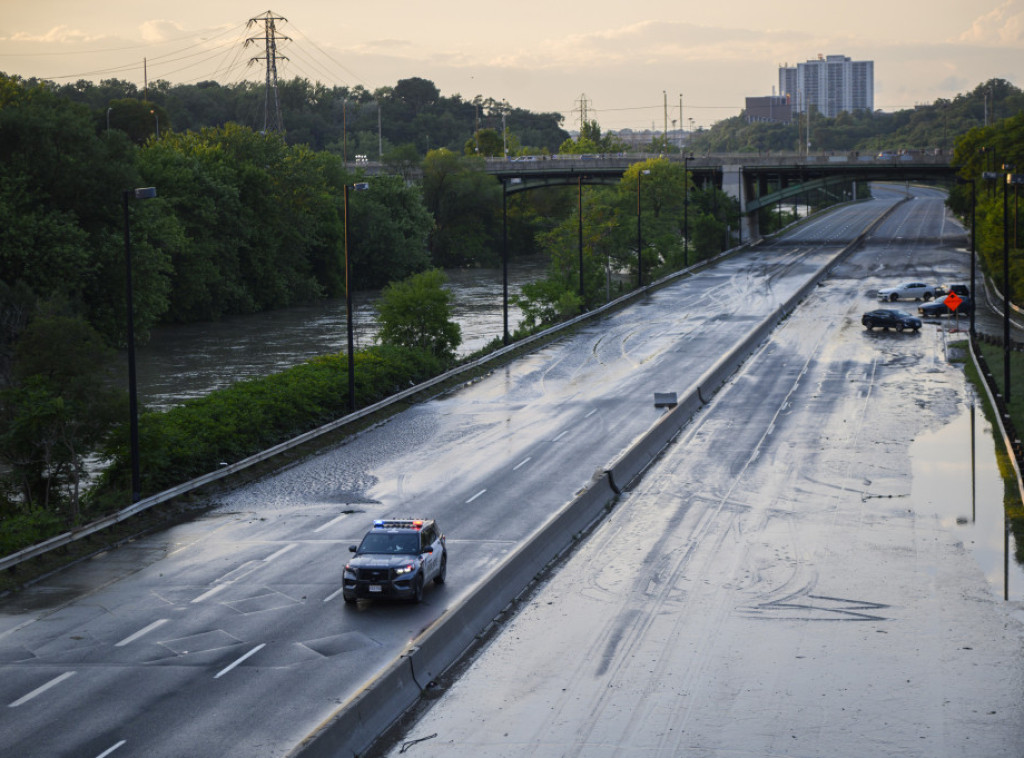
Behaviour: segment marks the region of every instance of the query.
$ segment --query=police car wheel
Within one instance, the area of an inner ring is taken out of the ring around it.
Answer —
[[[445,553],[442,557],[440,569],[438,573],[434,578],[435,584],[440,585],[444,584],[446,579],[446,570],[447,558]]]
[[[421,603],[423,598],[423,587],[424,585],[422,575],[415,580],[414,587],[414,591],[411,600],[412,603],[417,604]]]

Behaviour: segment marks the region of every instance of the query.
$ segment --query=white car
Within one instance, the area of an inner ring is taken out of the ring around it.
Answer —
[[[938,293],[936,286],[927,284],[920,282],[907,282],[894,287],[879,290],[877,294],[878,299],[884,301],[894,302],[901,299],[927,301],[933,299]]]

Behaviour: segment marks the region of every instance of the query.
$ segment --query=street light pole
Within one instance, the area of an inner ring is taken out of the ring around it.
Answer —
[[[688,243],[689,239],[688,222],[689,175],[688,170],[688,162],[693,157],[691,153],[684,153],[683,160],[684,158],[684,268],[688,267]]]
[[[138,200],[151,199],[157,195],[155,187],[128,189],[122,192],[126,277],[127,346],[128,352],[130,435],[131,481],[131,503],[138,502],[141,498],[141,481],[139,455],[139,436],[134,325],[133,290],[133,282],[131,260],[131,246],[129,200],[133,197]]]
[[[508,244],[507,221],[507,187],[506,180],[502,179],[502,185],[503,207],[502,228],[503,232],[502,255],[503,308],[503,344],[508,346],[510,339],[508,324]]]
[[[638,287],[643,287],[643,282],[642,244],[641,223],[641,175],[650,174],[650,170],[645,169],[643,170],[638,170],[637,179],[637,241],[638,263]]]
[[[579,295],[581,302],[581,309],[585,309],[584,288],[583,257],[583,227],[582,204],[582,174],[578,178],[578,249],[579,271]]]
[[[348,194],[350,188],[356,191],[362,191],[369,188],[369,184],[365,182],[358,182],[352,185],[345,184],[343,190],[344,255],[345,275],[347,346],[348,392],[348,408],[350,413],[355,411],[354,363],[354,336],[352,304],[352,299],[350,283],[349,237],[348,208]]]
[[[1004,379],[1004,402],[1008,405],[1011,399],[1010,374],[1010,321],[1009,312],[1010,308],[1009,251],[1008,204],[1007,202],[1008,196],[1007,188],[1010,183],[1012,166],[1004,163],[1003,170],[1006,174],[1003,184],[1003,223],[1004,229],[1003,244],[1003,317]]]

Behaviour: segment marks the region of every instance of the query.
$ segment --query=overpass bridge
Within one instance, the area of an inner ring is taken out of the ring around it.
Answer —
[[[506,195],[542,187],[593,184],[616,185],[631,164],[659,157],[683,165],[691,174],[696,185],[721,189],[739,201],[743,227],[740,234],[747,240],[759,238],[758,211],[806,196],[813,192],[823,192],[837,199],[857,198],[858,185],[873,181],[907,182],[952,180],[957,170],[947,155],[906,154],[874,156],[851,152],[819,154],[775,153],[758,154],[746,153],[693,156],[686,154],[644,154],[531,156],[510,159],[487,158],[487,171],[501,180]]]
[[[738,200],[742,219],[741,241],[760,238],[758,219],[759,210],[823,194],[833,200],[853,199],[858,196],[859,186],[871,181],[909,182],[914,181],[953,181],[957,169],[950,161],[951,155],[921,153],[864,155],[854,152],[815,153],[747,153],[692,155],[684,153],[659,154],[631,153],[608,155],[557,155],[486,159],[486,171],[500,180],[505,196],[544,187],[618,184],[629,165],[656,157],[685,165],[698,188],[717,187]],[[369,175],[385,171],[383,164],[372,162],[358,165]]]

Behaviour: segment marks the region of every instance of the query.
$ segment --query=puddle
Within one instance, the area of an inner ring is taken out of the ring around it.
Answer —
[[[917,512],[937,514],[943,527],[956,534],[974,557],[984,574],[993,593],[1002,599],[1008,572],[1008,600],[1024,600],[1024,568],[1014,560],[1015,546],[1013,535],[1009,536],[1009,572],[1004,571],[1004,521],[1003,486],[996,461],[994,432],[979,405],[969,407],[939,431],[921,436],[913,444],[910,451],[913,469],[913,501]]]

